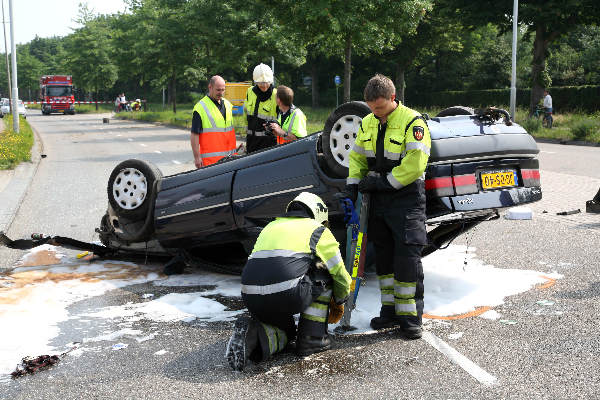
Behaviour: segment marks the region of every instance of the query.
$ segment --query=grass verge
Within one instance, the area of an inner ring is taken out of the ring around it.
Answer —
[[[596,143],[600,143],[600,112],[593,114],[588,114],[580,112],[554,114],[553,129],[542,128],[541,120],[529,118],[527,109],[517,109],[516,122],[522,126],[532,135],[536,138],[544,138],[565,141],[578,140]],[[117,114],[115,118],[130,119],[151,122],[159,122],[184,128],[189,129],[191,124],[193,104],[178,104],[178,111],[175,115],[172,111],[163,110],[162,105],[149,103],[147,112],[124,112]],[[307,118],[307,129],[310,134],[322,130],[327,118],[334,108],[323,108],[301,107]],[[245,134],[245,116],[233,116],[237,134]],[[442,108],[434,107],[425,109],[417,108],[422,113],[426,113],[433,118]]]
[[[113,104],[98,104],[98,111],[95,104],[79,104],[75,106],[75,112],[81,114],[104,113],[111,112],[115,109]]]
[[[20,133],[15,132],[12,127],[12,114],[6,114],[3,120],[4,124],[4,128],[0,135],[0,170],[11,169],[23,161],[30,161],[31,157],[31,149],[34,142],[33,131],[25,119],[20,116]]]

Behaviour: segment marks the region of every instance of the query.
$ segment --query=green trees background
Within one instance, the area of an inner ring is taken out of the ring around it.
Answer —
[[[76,29],[66,37],[38,38],[17,47],[20,98],[27,100],[37,99],[39,76],[46,74],[73,74],[77,100],[112,100],[119,93],[160,103],[164,88],[171,108],[176,111],[177,103],[196,101],[205,91],[208,78],[217,73],[229,81],[250,81],[254,66],[261,62],[270,65],[273,57],[277,83],[291,86],[296,92],[296,103],[330,107],[335,105],[334,75],[342,76],[344,100],[360,100],[366,79],[378,72],[392,77],[397,84],[397,96],[408,104],[437,105],[431,93],[470,90],[505,89],[510,86],[512,0],[312,0],[303,1],[279,0],[125,0],[129,10],[125,14],[99,15],[85,5],[81,5]],[[600,85],[600,7],[595,6],[595,0],[520,0],[517,85],[519,89],[531,88],[529,103],[533,107],[540,99],[545,86]],[[0,71],[0,91],[4,97],[8,92],[5,66]]]

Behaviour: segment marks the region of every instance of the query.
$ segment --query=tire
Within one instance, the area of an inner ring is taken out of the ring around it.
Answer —
[[[356,138],[360,123],[364,117],[372,112],[365,102],[353,101],[352,102],[344,103],[331,113],[326,122],[324,128],[321,138],[323,151],[327,165],[335,176],[339,178],[345,178],[348,176],[349,154]]]
[[[162,178],[162,173],[156,166],[148,162],[136,159],[130,159],[122,162],[114,168],[109,178],[107,187],[107,191],[109,202],[118,216],[134,220],[144,219],[151,206],[150,201],[153,196],[154,184],[155,181]]]
[[[445,117],[449,116],[468,115],[474,115],[474,109],[470,107],[460,106],[454,106],[445,109],[439,112],[435,117]]]

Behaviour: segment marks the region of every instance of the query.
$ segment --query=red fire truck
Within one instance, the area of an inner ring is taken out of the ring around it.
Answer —
[[[73,93],[72,81],[72,77],[67,75],[48,75],[40,77],[40,99],[42,102],[41,108],[42,114],[46,115],[55,112],[60,112],[71,115],[75,114],[74,103],[75,101]]]

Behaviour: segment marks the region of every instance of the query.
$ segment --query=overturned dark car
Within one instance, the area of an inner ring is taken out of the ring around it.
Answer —
[[[248,155],[234,157],[201,169],[164,177],[154,165],[140,160],[126,160],[115,167],[108,181],[108,210],[98,230],[102,243],[110,249],[151,254],[183,255],[189,260],[198,260],[226,272],[240,272],[262,228],[284,211],[286,205],[301,191],[310,191],[320,196],[328,205],[331,228],[341,244],[345,243],[344,213],[333,195],[344,188],[349,154],[361,119],[370,111],[364,102],[350,102],[340,106],[329,117],[322,132],[315,133],[303,139]],[[476,225],[498,217],[498,210],[540,200],[542,196],[537,155],[539,150],[533,138],[520,126],[511,122],[507,111],[492,108],[477,110],[464,107],[451,107],[432,118],[426,117],[432,139],[432,148],[426,175],[428,231],[429,244],[423,252],[426,256]]]

